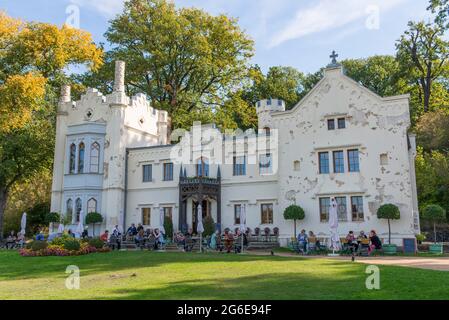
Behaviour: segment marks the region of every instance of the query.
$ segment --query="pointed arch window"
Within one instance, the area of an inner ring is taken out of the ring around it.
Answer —
[[[73,203],[72,199],[68,199],[66,203],[66,219],[70,222],[72,221],[73,215]]]
[[[69,173],[71,174],[75,173],[75,169],[76,153],[76,146],[75,144],[71,144],[70,149],[69,167]]]
[[[90,172],[94,173],[98,173],[99,171],[99,165],[100,145],[96,142],[95,142],[91,145],[90,154]]]
[[[85,146],[83,142],[82,141],[79,145],[78,158],[78,173],[83,173],[84,171],[84,160],[85,150]]]
[[[75,221],[77,224],[80,220],[80,215],[82,208],[82,200],[79,198],[77,198],[75,204],[75,214],[76,218]]]
[[[208,177],[209,175],[209,164],[207,159],[203,157],[202,156],[199,160],[198,158],[197,167],[197,176],[200,177]]]
[[[87,213],[96,212],[97,212],[97,203],[96,199],[92,198],[88,200],[87,207]]]

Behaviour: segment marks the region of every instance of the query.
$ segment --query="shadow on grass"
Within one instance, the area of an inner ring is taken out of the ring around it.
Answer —
[[[163,288],[116,289],[110,296],[104,297],[104,299],[128,299],[135,300],[158,299],[166,300],[187,299],[201,299],[252,300],[262,299],[273,300],[302,299],[316,300],[321,299],[347,299],[351,296],[358,297],[365,290],[363,278],[355,274],[337,279],[321,275],[313,275],[301,273],[271,273],[262,275],[242,276],[231,278],[216,277],[213,279],[198,279],[170,282]]]
[[[302,261],[306,263],[311,260],[298,257],[263,256],[249,255],[223,254],[212,253],[208,254],[190,253],[162,253],[143,251],[137,251],[102,253],[81,256],[59,257],[21,257],[17,252],[9,251],[0,251],[0,280],[11,280],[39,278],[57,274],[61,277],[66,277],[65,270],[68,265],[76,265],[81,269],[84,275],[94,274],[102,272],[114,272],[130,270],[141,268],[150,268],[168,264],[225,262],[227,263],[256,261],[261,263],[265,261]],[[323,260],[320,265],[339,265],[344,266],[344,262],[339,261]]]

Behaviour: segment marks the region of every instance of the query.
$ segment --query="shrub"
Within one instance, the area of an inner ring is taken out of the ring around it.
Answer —
[[[95,247],[96,249],[100,249],[104,247],[104,242],[99,238],[93,238],[88,240],[88,245],[92,247]]]
[[[296,225],[296,220],[303,220],[305,217],[305,213],[303,209],[299,206],[295,205],[291,205],[284,210],[284,219],[289,220],[294,220],[294,235],[296,238],[297,234]]]
[[[388,220],[389,238],[389,244],[391,244],[391,229],[390,220],[394,219],[395,220],[401,219],[400,218],[400,213],[399,209],[396,205],[392,204],[383,204],[377,211],[377,217],[380,219],[386,219]]]
[[[92,224],[93,226],[93,235],[95,235],[95,224],[103,222],[103,218],[101,214],[96,212],[91,212],[87,214],[85,220],[88,225]]]
[[[164,221],[165,236],[169,238],[172,238],[173,236],[173,223],[171,218],[167,216],[165,216]]]
[[[207,215],[203,221],[203,225],[204,229],[203,235],[204,237],[211,236],[215,231],[215,223],[212,217]]]
[[[85,220],[86,224],[94,224],[103,222],[103,218],[101,214],[96,212],[91,212],[87,214]]]
[[[45,222],[48,224],[58,222],[60,221],[60,217],[59,213],[55,212],[49,212],[51,213],[47,213],[45,217]]]
[[[422,215],[425,220],[427,220],[433,224],[434,234],[434,243],[436,243],[436,224],[445,220],[446,216],[446,212],[445,211],[442,207],[438,205],[432,204],[433,205],[428,205],[424,208],[423,215]]]
[[[80,249],[81,245],[79,241],[75,239],[67,239],[64,243],[63,245],[64,249],[71,251],[78,251]]]
[[[72,239],[74,238],[66,234],[64,234],[60,237],[57,237],[53,239],[50,243],[51,245],[62,246],[64,245],[65,241]]]
[[[33,251],[37,251],[42,250],[47,248],[48,244],[46,241],[39,241],[35,240],[30,243],[30,249]]]

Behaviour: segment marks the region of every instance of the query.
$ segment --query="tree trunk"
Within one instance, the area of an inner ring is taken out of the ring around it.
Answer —
[[[388,219],[388,244],[391,244],[391,230],[390,223],[390,219]]]
[[[3,236],[4,232],[3,233],[4,219],[4,214],[7,202],[7,198],[8,194],[6,189],[2,188],[0,188],[0,241],[3,240]]]
[[[434,242],[436,245],[437,241],[436,226],[436,225],[435,221],[433,224],[434,234]]]
[[[296,219],[294,219],[294,237],[296,238],[297,235],[296,230]]]

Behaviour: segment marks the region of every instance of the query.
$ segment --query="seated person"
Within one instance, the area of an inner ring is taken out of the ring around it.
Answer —
[[[11,231],[6,240],[6,248],[8,249],[14,247],[16,243],[17,238],[14,231]]]
[[[87,239],[88,237],[88,230],[86,229],[85,228],[81,235],[82,240],[83,239]]]
[[[136,245],[142,248],[143,248],[144,243],[145,241],[145,237],[143,228],[141,228],[135,237],[135,241]]]
[[[359,242],[363,239],[367,239],[367,237],[364,232],[365,231],[360,231],[359,235],[357,239]]]
[[[309,249],[314,250],[320,249],[320,242],[316,236],[313,231],[309,231],[308,237],[308,241]]]
[[[217,250],[217,240],[220,236],[219,232],[218,230],[214,232],[211,236],[210,242],[209,243],[209,247],[213,250]]]
[[[184,235],[179,231],[177,232],[176,233],[174,239],[175,243],[179,246],[183,246],[181,247],[185,248],[185,243],[186,243],[185,239],[186,240]]]
[[[352,254],[353,254],[358,251],[358,249],[359,245],[356,239],[353,231],[349,231],[348,235],[346,237],[347,242]]]
[[[135,236],[137,233],[137,229],[134,223],[132,223],[130,227],[128,229],[126,233],[129,236]]]
[[[108,230],[104,230],[106,231],[100,236],[100,240],[101,240],[105,243],[109,242],[108,241],[109,236],[109,232]]]
[[[370,241],[370,245],[368,250],[368,254],[371,254],[374,250],[378,250],[382,249],[382,244],[380,240],[375,231],[376,230],[372,230],[370,233],[370,238],[369,236]]]
[[[75,238],[75,235],[71,230],[70,228],[68,231],[68,236]]]
[[[230,229],[226,229],[224,235],[224,246],[228,254],[229,253],[230,253],[232,249],[234,242],[234,235],[228,230]]]
[[[155,230],[154,228],[153,235],[155,240],[154,249],[159,250],[161,246],[163,243],[163,236],[159,229],[157,227]]]
[[[25,243],[25,235],[21,233],[20,231],[17,235],[16,243],[21,247],[23,247]]]
[[[144,228],[141,223],[139,223],[136,229],[138,233],[140,230],[144,230]]]
[[[36,236],[36,241],[44,241],[45,239],[45,237],[42,231],[40,231]]]
[[[300,252],[307,253],[307,248],[308,240],[307,235],[305,230],[303,228],[297,238],[298,244],[298,248]]]

